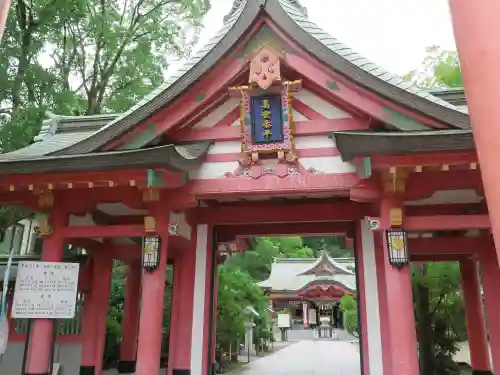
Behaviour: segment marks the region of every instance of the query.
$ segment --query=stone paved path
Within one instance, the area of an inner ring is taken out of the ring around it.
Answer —
[[[360,357],[355,345],[345,341],[300,341],[273,354],[255,361],[226,374],[230,375],[360,375]]]

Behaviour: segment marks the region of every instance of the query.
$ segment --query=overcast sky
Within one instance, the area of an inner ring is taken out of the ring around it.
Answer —
[[[310,20],[314,22],[328,33],[373,62],[396,74],[403,74],[416,68],[423,59],[426,47],[434,45],[440,46],[445,49],[455,49],[454,41],[448,4],[448,0],[301,0],[301,4],[307,8]],[[229,12],[233,0],[211,0],[212,8],[205,17],[204,22],[205,28],[201,35],[200,43],[205,42],[218,31],[222,24],[222,17]],[[178,68],[179,63],[173,63],[168,70]]]

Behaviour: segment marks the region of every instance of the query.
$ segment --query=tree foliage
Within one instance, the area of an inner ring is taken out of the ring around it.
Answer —
[[[444,50],[438,46],[432,46],[427,48],[425,58],[419,67],[403,76],[403,79],[410,81],[422,88],[427,89],[439,89],[459,87],[463,86],[462,76],[458,56],[455,51]]]
[[[463,310],[461,290],[460,270],[457,262],[429,262],[413,264],[413,282],[417,329],[420,352],[420,369],[422,374],[430,374],[442,375],[459,373],[458,365],[452,360],[458,349],[458,342],[466,339],[465,314]]]
[[[356,298],[351,295],[346,294],[341,298],[340,303],[340,308],[344,315],[344,319],[345,327],[348,332],[355,337],[359,337],[358,311],[357,306],[357,302]]]
[[[39,131],[47,111],[62,115],[90,115],[108,112],[124,112],[149,93],[164,82],[164,73],[168,63],[167,56],[185,56],[198,35],[201,18],[208,9],[209,0],[13,0],[0,46],[0,151],[8,152],[28,145]],[[0,211],[0,230],[20,220],[27,212],[9,207],[8,212]]]

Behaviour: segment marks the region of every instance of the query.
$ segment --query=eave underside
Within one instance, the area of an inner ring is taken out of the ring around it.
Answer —
[[[434,131],[412,132],[371,132],[343,131],[335,132],[331,135],[335,142],[336,146],[344,161],[350,161],[359,156],[386,155],[391,155],[413,153],[420,153],[442,151],[470,151],[475,150],[475,146],[471,130],[438,130]]]
[[[11,157],[7,154],[0,158],[0,175],[16,175],[37,174],[53,172],[75,172],[98,171],[143,168],[164,168],[173,172],[189,172],[199,167],[211,143],[211,141],[182,145],[169,145],[125,151],[96,152],[85,154],[58,156],[39,156],[20,158]]]

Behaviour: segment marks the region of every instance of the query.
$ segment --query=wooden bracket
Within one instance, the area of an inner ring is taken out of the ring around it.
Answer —
[[[156,220],[153,216],[145,216],[144,219],[144,228],[146,232],[155,232],[157,231],[157,227]]]
[[[142,196],[143,202],[156,202],[160,200],[160,193],[159,189],[155,188],[147,188],[143,190],[143,194]]]
[[[43,217],[45,218],[40,218],[38,221],[38,228],[39,234],[41,237],[45,237],[49,236],[53,233],[53,229],[49,222],[49,218],[47,217]]]
[[[404,169],[405,168],[390,167],[389,171],[383,175],[383,189],[386,194],[404,193],[406,189],[406,181],[408,177],[408,170]]]
[[[52,207],[54,203],[54,196],[52,192],[48,191],[49,192],[41,192],[38,197],[38,206],[41,207]]]
[[[403,223],[403,212],[402,208],[396,207],[398,208],[391,208],[389,212],[389,216],[390,226],[393,227],[401,227]]]

